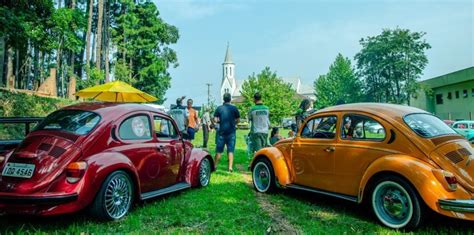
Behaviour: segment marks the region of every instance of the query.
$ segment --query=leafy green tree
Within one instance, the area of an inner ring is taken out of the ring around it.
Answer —
[[[113,41],[117,46],[117,52],[115,64],[115,77],[119,80],[130,82],[134,86],[139,89],[154,95],[163,103],[165,92],[170,86],[171,76],[167,70],[171,66],[175,67],[178,65],[176,53],[168,46],[177,42],[179,36],[177,28],[164,22],[159,16],[159,12],[154,3],[148,2],[140,2],[136,3],[130,0],[122,0],[120,8],[115,10],[121,14],[116,15],[116,22],[112,28],[112,35]]]
[[[362,86],[360,81],[356,75],[350,61],[347,57],[345,58],[340,54],[338,54],[335,60],[329,69],[329,72],[325,75],[321,75],[314,83],[316,94],[316,108],[321,108],[334,105],[339,101],[343,101],[345,103],[352,103],[361,101]]]
[[[381,34],[373,37],[368,37],[359,41],[362,46],[362,50],[356,54],[357,66],[359,73],[363,77],[365,85],[364,89],[367,101],[398,103],[409,103],[410,95],[414,93],[418,87],[417,80],[421,75],[428,62],[425,51],[432,47],[423,38],[426,33],[422,32],[412,32],[407,29],[396,28],[395,30],[384,29]]]
[[[268,66],[257,75],[254,74],[250,75],[246,81],[242,85],[241,94],[244,98],[244,102],[237,104],[237,106],[242,115],[247,114],[253,104],[253,97],[256,92],[258,92],[262,95],[262,99],[265,105],[269,107],[270,111],[270,120],[273,124],[277,124],[281,123],[282,118],[294,115],[297,109],[299,101],[295,90],[290,83],[287,83],[277,76],[276,72],[272,72]]]

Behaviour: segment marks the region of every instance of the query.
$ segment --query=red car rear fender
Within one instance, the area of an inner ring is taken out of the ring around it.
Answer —
[[[88,167],[83,179],[85,187],[83,189],[80,193],[88,203],[92,201],[99,190],[105,178],[113,172],[117,170],[122,170],[128,173],[134,182],[136,198],[140,198],[136,196],[140,194],[140,183],[138,179],[138,173],[132,162],[126,156],[116,152],[104,152],[88,157],[83,161],[87,161]]]
[[[184,177],[184,181],[191,184],[193,187],[198,185],[198,173],[201,161],[205,158],[208,157],[210,161],[212,171],[214,168],[214,162],[211,156],[208,152],[204,151],[201,149],[193,149],[192,151],[187,153],[190,156],[186,156],[187,162],[184,163],[185,170]]]

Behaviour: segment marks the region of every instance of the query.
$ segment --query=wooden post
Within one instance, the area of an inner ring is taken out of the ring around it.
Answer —
[[[76,86],[76,78],[72,77],[70,77],[68,86],[67,97],[68,99],[75,100]]]

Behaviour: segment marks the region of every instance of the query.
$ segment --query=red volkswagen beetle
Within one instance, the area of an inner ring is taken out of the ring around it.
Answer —
[[[167,114],[148,106],[136,104],[102,103],[84,103],[63,108],[49,115],[28,135],[16,149],[5,156],[0,156],[0,213],[51,215],[74,212],[87,208],[95,215],[103,219],[116,220],[125,216],[129,210],[133,201],[147,199],[187,188],[208,186],[210,179],[210,174],[215,166],[209,152],[194,148],[191,143],[183,139],[174,122]]]

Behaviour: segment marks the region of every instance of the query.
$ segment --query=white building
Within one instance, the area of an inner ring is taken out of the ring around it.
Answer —
[[[243,96],[242,98],[241,91],[242,85],[245,80],[236,80],[235,75],[235,64],[232,59],[232,55],[228,44],[227,48],[224,61],[222,65],[223,73],[220,93],[221,101],[223,100],[223,96],[226,92],[232,94],[232,102],[237,103],[242,102]],[[289,78],[282,78],[285,82],[290,83],[297,93],[301,98],[308,98],[314,101],[316,98],[314,92],[313,86],[308,85],[302,83],[299,77],[293,77]]]

